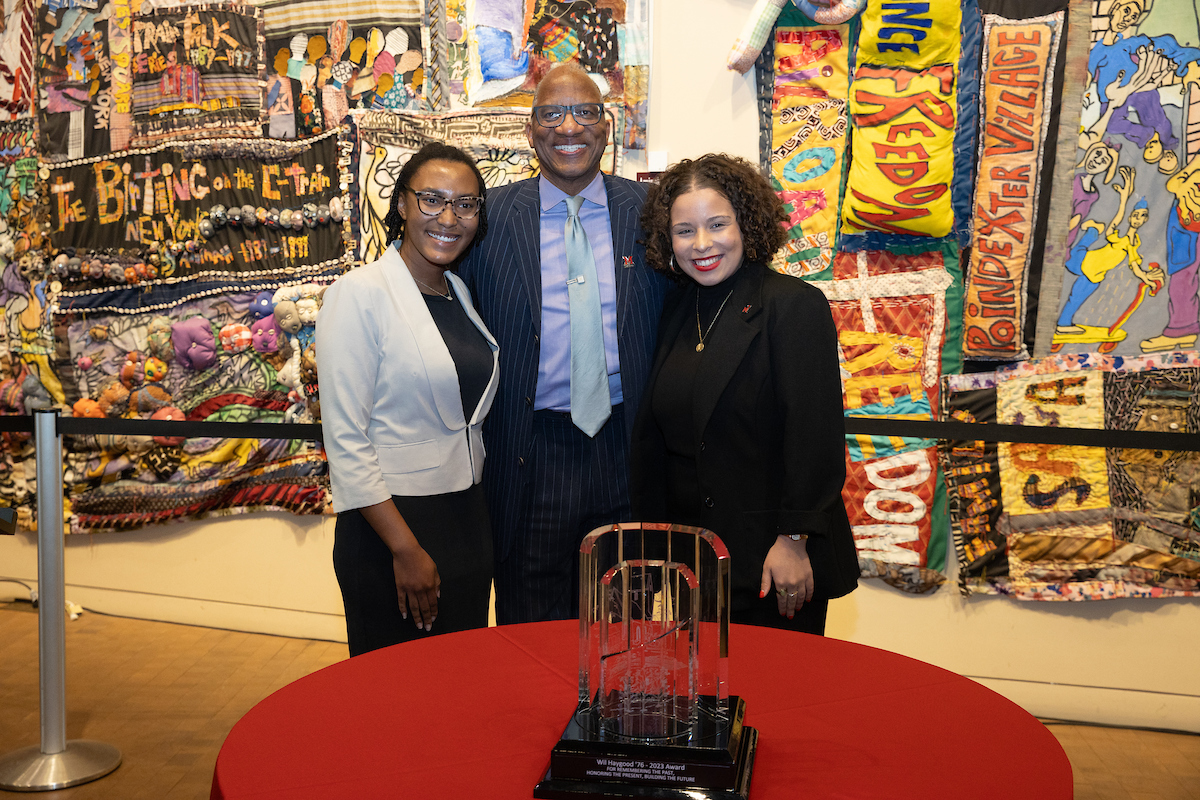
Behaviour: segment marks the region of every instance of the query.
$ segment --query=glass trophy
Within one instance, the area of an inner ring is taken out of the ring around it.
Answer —
[[[580,546],[579,703],[557,745],[552,749],[549,770],[534,791],[535,798],[658,798],[668,800],[747,799],[758,732],[744,725],[745,702],[727,693],[730,569],[727,548],[713,532],[700,528],[662,523],[622,523],[592,531]]]

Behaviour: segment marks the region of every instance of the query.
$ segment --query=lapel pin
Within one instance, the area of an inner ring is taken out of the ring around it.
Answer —
[[[748,304],[742,309],[742,313],[745,314],[749,312],[752,304]]]
[[[633,261],[632,256],[626,255],[622,256],[623,268],[628,269],[633,267]]]

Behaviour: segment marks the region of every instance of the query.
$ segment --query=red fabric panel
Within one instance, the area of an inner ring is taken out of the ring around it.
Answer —
[[[453,634],[399,645],[336,664],[290,684],[259,703],[231,731],[216,762],[212,800],[394,797],[528,799],[577,700],[577,621],[511,626]],[[747,699],[747,723],[759,729],[760,738],[751,791],[752,800],[869,797],[976,798],[1036,797],[1046,800],[1072,797],[1071,767],[1056,739],[1034,718],[1003,697],[961,676],[893,653],[831,639],[771,629],[732,626],[730,691]],[[987,753],[968,770],[954,767],[953,753]]]

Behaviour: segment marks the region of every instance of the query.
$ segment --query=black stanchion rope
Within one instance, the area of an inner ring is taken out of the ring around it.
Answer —
[[[1200,452],[1200,434],[1164,432],[1029,426],[898,419],[858,416],[846,416],[845,422],[846,433],[851,434],[924,438],[953,441],[973,441],[1025,443]],[[322,439],[321,424],[245,422],[217,422],[58,417],[58,432],[64,435],[140,435],[194,438]],[[0,432],[33,432],[33,417],[27,415],[0,415]]]

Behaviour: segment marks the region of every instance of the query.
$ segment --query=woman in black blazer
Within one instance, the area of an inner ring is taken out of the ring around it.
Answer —
[[[713,530],[729,548],[732,571],[732,621],[823,633],[828,600],[851,592],[858,581],[857,555],[842,498],[846,455],[836,334],[827,300],[820,291],[801,280],[773,272],[765,265],[785,241],[783,205],[766,180],[747,161],[723,155],[709,155],[674,165],[651,191],[641,218],[647,236],[647,261],[680,283],[666,301],[650,381],[633,430],[632,487],[635,519],[691,524]]]

